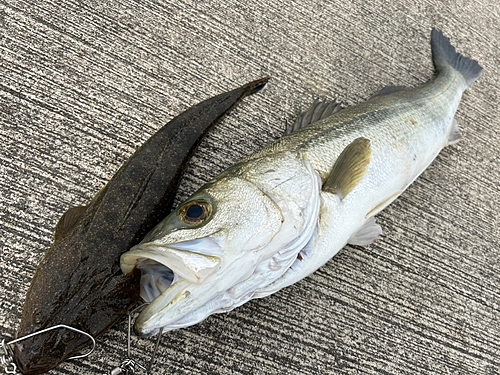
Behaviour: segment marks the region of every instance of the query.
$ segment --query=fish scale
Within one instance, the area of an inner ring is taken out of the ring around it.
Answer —
[[[316,123],[298,133],[293,134],[280,140],[268,148],[254,154],[246,160],[250,160],[286,150],[301,150],[314,167],[323,178],[327,177],[333,164],[338,156],[347,145],[359,136],[364,136],[371,140],[374,148],[378,147],[382,149],[403,149],[406,142],[407,147],[429,150],[429,139],[439,143],[445,141],[444,136],[448,131],[461,96],[460,83],[460,78],[456,73],[450,72],[443,76],[416,89],[416,97],[412,97],[405,92],[398,92],[386,95],[376,96],[366,102],[344,109],[339,112]],[[449,85],[448,80],[455,80],[459,81],[454,85]],[[386,158],[391,158],[391,154],[385,153]],[[444,143],[435,147],[441,149]]]

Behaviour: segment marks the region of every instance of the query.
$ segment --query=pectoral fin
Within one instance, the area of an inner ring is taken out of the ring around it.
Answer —
[[[371,151],[370,141],[365,138],[357,138],[345,148],[336,161],[328,178],[323,185],[323,191],[329,192],[338,195],[340,199],[344,199],[362,179],[366,173],[366,169],[370,161]]]
[[[380,225],[376,224],[376,220],[373,216],[372,218],[368,219],[364,224],[348,241],[349,244],[354,245],[365,246],[373,243],[379,238],[382,233],[382,229]]]
[[[55,235],[55,243],[57,243],[63,239],[78,223],[88,207],[89,206],[80,206],[76,207],[73,207],[67,210],[62,216],[56,226]]]

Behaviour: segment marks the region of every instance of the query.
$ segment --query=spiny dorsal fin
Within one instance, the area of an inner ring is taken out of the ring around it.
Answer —
[[[381,234],[382,234],[382,230],[381,226],[376,223],[375,217],[372,217],[366,221],[363,225],[356,233],[352,235],[348,241],[348,243],[352,245],[365,246],[369,245],[379,239]]]
[[[364,176],[371,157],[371,149],[370,142],[368,139],[360,137],[356,139],[344,149],[336,161],[332,169],[328,178],[323,185],[323,191],[329,192],[338,195],[342,199],[349,194],[356,185],[361,181]]]
[[[295,122],[292,126],[288,126],[284,134],[290,134],[304,128],[341,110],[340,104],[335,101],[330,102],[325,100],[316,99],[308,110],[300,113],[297,118]]]
[[[77,207],[73,207],[67,210],[62,216],[56,226],[55,235],[55,243],[57,243],[63,239],[77,224],[80,220],[86,210],[89,206],[79,206]]]
[[[379,96],[391,94],[395,92],[399,92],[404,91],[408,88],[404,86],[386,86],[376,94],[373,96]]]

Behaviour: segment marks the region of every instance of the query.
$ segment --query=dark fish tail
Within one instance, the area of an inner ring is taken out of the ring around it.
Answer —
[[[467,58],[456,52],[455,48],[451,44],[449,38],[445,37],[441,31],[433,28],[431,34],[431,41],[433,60],[437,71],[441,71],[444,67],[449,66],[456,70],[462,75],[469,86],[480,77],[483,68],[481,67],[477,61]]]

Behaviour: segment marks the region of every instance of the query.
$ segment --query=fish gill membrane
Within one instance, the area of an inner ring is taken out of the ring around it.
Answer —
[[[309,111],[300,115],[290,134],[234,165],[198,191],[154,228],[143,241],[121,256],[121,267],[125,275],[141,268],[142,297],[151,304],[136,319],[135,330],[138,335],[148,336],[192,325],[215,313],[227,312],[254,298],[265,297],[308,276],[324,264],[347,244],[368,245],[380,237],[382,230],[375,220],[375,215],[397,198],[432,161],[443,147],[456,143],[461,137],[454,116],[463,92],[480,76],[482,69],[477,62],[459,55],[441,31],[433,29],[431,35],[432,52],[437,74],[429,81],[415,88],[386,87],[368,101],[341,110],[333,103],[315,101]]]
[[[90,344],[91,340],[73,329],[81,330],[93,337],[101,335],[123,316],[140,300],[139,287],[142,273],[138,271],[123,274],[120,268],[120,256],[141,240],[171,209],[177,189],[186,165],[198,143],[214,124],[243,98],[261,90],[269,79],[264,78],[203,101],[180,114],[159,130],[141,147],[128,160],[88,205],[69,209],[61,218],[56,228],[54,245],[47,251],[36,271],[25,300],[20,327],[16,336],[20,338],[39,332],[14,344],[13,351],[14,361],[23,374],[38,374],[48,371]],[[141,288],[158,294],[178,279],[165,269],[156,269],[152,266],[152,279],[142,275],[143,285],[155,286]],[[63,326],[71,327],[43,331],[44,329]]]

